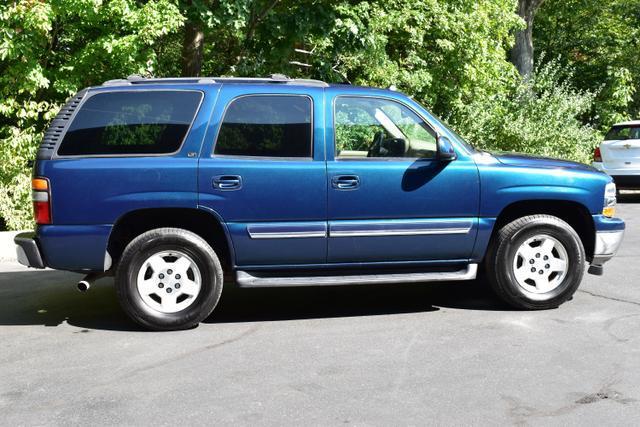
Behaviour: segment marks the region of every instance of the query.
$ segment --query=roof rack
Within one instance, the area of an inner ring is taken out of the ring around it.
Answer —
[[[127,85],[150,84],[209,84],[220,83],[225,84],[229,83],[238,84],[250,84],[254,83],[263,84],[279,84],[324,87],[328,87],[327,83],[323,81],[310,79],[292,79],[285,75],[281,74],[273,74],[267,78],[241,77],[187,77],[165,78],[148,78],[137,75],[132,75],[124,79],[109,80],[104,82],[102,86],[116,86]]]

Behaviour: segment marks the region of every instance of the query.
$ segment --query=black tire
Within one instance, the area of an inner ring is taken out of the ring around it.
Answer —
[[[132,240],[125,249],[121,257],[116,271],[115,280],[117,295],[123,309],[129,317],[142,326],[148,329],[161,331],[190,329],[209,316],[216,306],[220,298],[223,286],[223,271],[219,260],[215,252],[207,242],[199,236],[187,230],[175,228],[159,228],[144,233]],[[201,278],[200,291],[191,304],[183,310],[172,313],[164,313],[153,308],[143,300],[137,287],[137,275],[143,264],[153,254],[172,250],[181,252],[189,256],[198,267]]]
[[[556,217],[548,215],[532,215],[517,219],[501,228],[492,241],[485,260],[486,273],[490,286],[497,296],[511,306],[519,309],[536,310],[555,308],[570,299],[577,289],[584,275],[585,263],[585,251],[579,236],[571,226],[564,221]],[[531,292],[519,285],[514,272],[514,259],[518,250],[523,243],[536,235],[545,235],[550,236],[562,244],[568,257],[566,273],[557,287],[545,293],[537,293]]]

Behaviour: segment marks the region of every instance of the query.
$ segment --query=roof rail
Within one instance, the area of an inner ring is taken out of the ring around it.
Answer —
[[[124,79],[117,79],[105,81],[102,86],[116,86],[127,85],[150,84],[203,84],[222,83],[249,84],[254,83],[300,85],[305,86],[328,87],[327,83],[323,81],[310,79],[292,79],[283,74],[273,74],[267,78],[245,77],[186,77],[164,78],[148,78],[137,75],[132,75]]]

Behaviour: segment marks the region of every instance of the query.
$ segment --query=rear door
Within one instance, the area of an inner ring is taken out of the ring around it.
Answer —
[[[327,198],[323,119],[323,92],[321,88],[297,87],[270,84],[266,85],[252,85],[224,84],[221,90],[201,156],[199,167],[199,205],[216,213],[227,225],[233,245],[236,265],[245,268],[253,266],[280,265],[321,264],[326,262],[326,232]]]
[[[640,125],[622,125],[620,126],[614,126],[607,135],[604,142],[601,145],[601,153],[604,165],[608,169],[636,169],[640,168]]]
[[[477,232],[479,195],[479,179],[476,165],[472,158],[461,153],[455,161],[443,162],[436,160],[436,134],[422,117],[416,113],[416,109],[400,99],[356,93],[347,96],[333,87],[327,94],[327,116],[331,117],[333,134],[326,139],[330,148],[327,164],[329,228],[328,260],[335,263],[428,261],[466,261],[470,256]]]

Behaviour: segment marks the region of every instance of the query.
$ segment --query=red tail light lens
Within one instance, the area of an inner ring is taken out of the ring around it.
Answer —
[[[596,147],[594,153],[593,160],[596,162],[602,162],[602,160],[601,151],[599,147]]]
[[[44,178],[34,178],[32,181],[32,196],[34,211],[34,219],[38,225],[52,224],[50,198],[50,190],[49,181]]]
[[[36,223],[40,225],[47,224],[51,224],[50,206],[50,202],[33,202],[34,210],[34,216]]]

